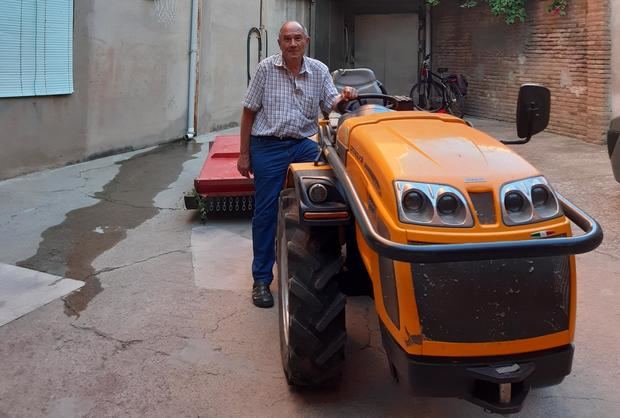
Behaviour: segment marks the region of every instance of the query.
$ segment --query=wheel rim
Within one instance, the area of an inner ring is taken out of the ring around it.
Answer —
[[[280,291],[280,314],[282,318],[284,342],[287,347],[289,344],[289,329],[290,321],[289,306],[288,263],[288,255],[286,234],[283,226],[279,236],[278,249],[280,254],[278,269],[278,283]]]

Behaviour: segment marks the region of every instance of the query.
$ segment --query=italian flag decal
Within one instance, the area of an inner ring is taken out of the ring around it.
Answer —
[[[555,234],[555,232],[553,231],[540,231],[538,232],[532,233],[531,236],[533,238],[544,238],[549,237]]]

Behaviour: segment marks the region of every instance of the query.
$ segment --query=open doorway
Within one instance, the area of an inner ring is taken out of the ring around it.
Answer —
[[[424,28],[425,6],[423,0],[386,0],[379,2],[371,0],[315,0],[314,4],[313,23],[311,29],[313,48],[311,49],[313,56],[327,64],[331,71],[342,68],[369,68],[373,70],[378,80],[382,82],[390,94],[408,95],[412,85],[417,81],[418,66],[424,51]]]
[[[353,63],[356,68],[371,68],[390,94],[407,95],[417,79],[418,59],[418,15],[413,13],[406,14],[368,14],[355,16],[355,29]]]

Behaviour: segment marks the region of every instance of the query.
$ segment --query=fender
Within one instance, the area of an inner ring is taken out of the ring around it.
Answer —
[[[331,167],[325,164],[317,165],[313,163],[296,163],[289,166],[286,180],[285,188],[295,188],[298,202],[299,202],[299,219],[301,224],[308,226],[325,226],[346,225],[352,222],[351,212],[342,187]],[[327,193],[323,202],[313,202],[309,195],[310,188],[317,184],[323,186]]]

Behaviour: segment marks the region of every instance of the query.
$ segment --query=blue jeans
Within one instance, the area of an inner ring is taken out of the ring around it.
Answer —
[[[255,284],[264,284],[269,285],[273,279],[272,271],[275,260],[275,244],[279,194],[283,187],[289,164],[297,162],[311,162],[317,157],[319,149],[317,144],[309,139],[281,139],[274,137],[262,137],[252,136],[250,144],[250,156],[252,169],[254,174],[255,196],[255,205],[252,223],[253,253],[252,273]]]

